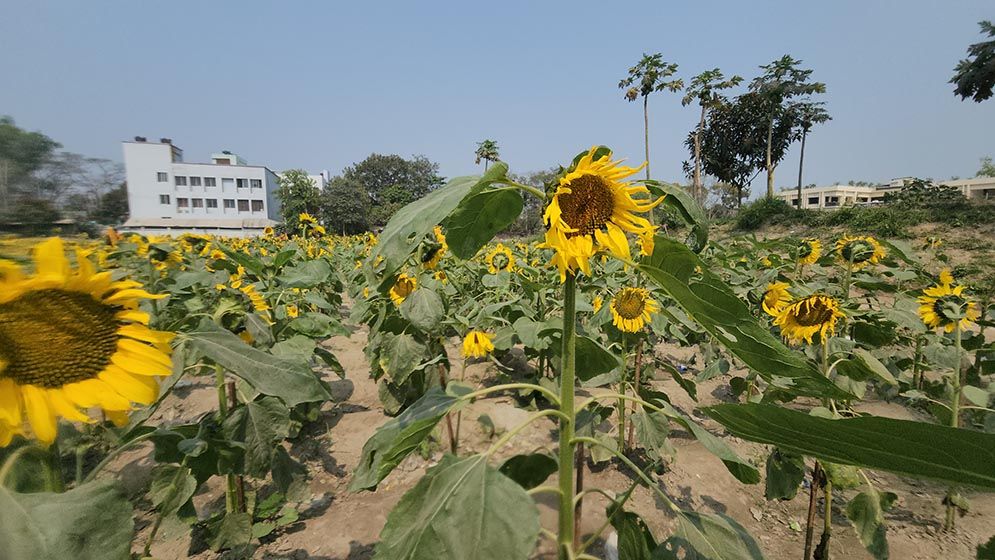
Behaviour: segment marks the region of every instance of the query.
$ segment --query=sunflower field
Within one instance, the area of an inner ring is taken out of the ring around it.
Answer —
[[[995,488],[995,286],[953,266],[939,239],[894,243],[858,232],[764,239],[748,236],[715,237],[702,211],[681,187],[635,177],[642,168],[626,166],[602,145],[579,153],[543,190],[514,182],[501,161],[480,177],[459,177],[396,213],[379,235],[332,236],[312,217],[301,214],[299,230],[246,239],[191,235],[162,239],[110,232],[104,240],[43,239],[20,252],[5,249],[0,266],[0,535],[4,559],[227,557],[335,557],[391,559],[636,559],[887,558],[924,548],[923,542],[904,542],[892,552],[889,529],[905,512],[931,531],[917,537],[956,558],[995,553],[992,492]],[[497,237],[520,216],[525,196],[541,200],[545,232],[538,240]],[[728,506],[668,481],[681,472],[727,488]],[[667,232],[652,217],[660,207],[681,218],[685,227]],[[361,524],[374,527],[373,543],[353,531]],[[295,555],[292,545],[295,533],[310,535]],[[362,354],[347,357],[340,349],[351,340]],[[352,413],[365,419],[341,430]],[[359,433],[354,451],[341,451]]]

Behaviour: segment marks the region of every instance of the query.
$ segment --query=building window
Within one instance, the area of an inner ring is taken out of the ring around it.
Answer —
[[[237,188],[246,188],[248,187],[248,183],[246,179],[240,178],[236,180],[237,182]]]
[[[258,179],[252,179],[251,178],[250,183],[251,188],[262,188],[262,181]]]
[[[217,186],[216,182],[216,178],[212,177],[204,177],[204,186],[207,187],[215,187]]]
[[[798,198],[795,198],[791,199],[791,204],[794,206],[798,206],[799,204],[799,200]]]
[[[222,178],[222,188],[225,189],[230,189],[234,187],[234,180],[230,178]]]
[[[204,203],[203,199],[198,198],[194,198],[193,200],[192,198],[192,207],[195,208],[202,208],[204,207]]]
[[[239,201],[238,199],[238,211],[241,212],[248,212],[249,210],[249,200],[244,199],[240,199]]]
[[[218,206],[218,202],[217,199],[208,199],[207,198],[206,203],[207,208],[215,208],[215,210]]]
[[[176,176],[174,177],[175,181],[175,185],[178,186],[186,186],[187,184],[187,177],[183,176]]]
[[[189,200],[186,198],[177,198],[176,200],[177,204],[177,208],[188,208],[189,204]]]
[[[168,174],[165,172],[157,172],[157,182],[163,183],[164,182],[168,182]]]
[[[170,204],[170,195],[166,194],[162,194],[159,196],[160,204]]]
[[[835,206],[839,205],[839,197],[837,196],[829,196],[825,197],[825,205],[828,206]]]
[[[261,212],[263,209],[263,201],[259,200],[252,200],[251,202],[252,212]]]
[[[808,204],[811,205],[818,205],[819,203],[819,197],[809,197],[808,200]]]
[[[235,207],[235,200],[233,199],[224,199],[223,204],[225,209],[234,209]]]
[[[189,177],[189,182],[190,186],[201,186],[201,177],[193,176]]]

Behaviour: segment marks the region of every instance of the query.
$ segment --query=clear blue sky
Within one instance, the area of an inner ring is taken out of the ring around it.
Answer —
[[[789,53],[814,70],[813,78],[828,84],[826,99],[833,121],[814,130],[807,146],[806,183],[857,180],[886,180],[903,174],[940,178],[973,176],[983,155],[995,155],[995,99],[979,104],[955,99],[947,82],[968,44],[981,40],[977,21],[995,18],[992,0],[923,0],[806,2],[762,0],[747,2],[395,2],[103,2],[6,0],[0,22],[0,114],[9,114],[24,128],[43,131],[77,153],[121,160],[120,141],[138,135],[173,138],[190,161],[205,161],[214,150],[229,149],[275,170],[297,167],[338,172],[372,152],[424,155],[441,164],[441,172],[448,177],[479,172],[472,159],[476,140],[494,138],[514,171],[526,172],[562,163],[587,146],[602,142],[636,163],[643,152],[640,103],[626,103],[616,83],[643,52],[658,52],[678,63],[685,78],[712,67],[753,78],[759,65]],[[674,94],[658,94],[650,99],[652,163],[655,177],[679,181],[686,152],[680,144],[698,115]],[[797,145],[778,170],[777,186],[795,184]]]

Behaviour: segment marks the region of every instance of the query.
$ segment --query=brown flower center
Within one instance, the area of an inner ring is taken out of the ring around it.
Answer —
[[[795,319],[798,324],[805,327],[823,325],[833,317],[833,311],[825,302],[820,299],[810,299],[802,302],[798,305]]]
[[[645,299],[639,292],[633,291],[624,291],[615,297],[615,309],[618,314],[625,319],[634,319],[641,316],[645,307]]]
[[[54,388],[95,377],[110,363],[110,358],[117,351],[118,323],[115,317],[115,308],[101,303],[88,294],[57,289],[46,289],[29,292],[9,302],[0,304],[0,359],[8,363],[0,376],[13,379],[17,384]]]
[[[559,194],[558,199],[563,219],[570,227],[579,231],[567,233],[567,237],[590,235],[607,224],[613,214],[614,206],[614,195],[608,182],[600,176],[587,174],[572,180],[569,184],[570,193]]]

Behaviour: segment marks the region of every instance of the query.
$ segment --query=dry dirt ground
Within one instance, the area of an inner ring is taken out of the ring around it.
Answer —
[[[388,417],[383,414],[363,351],[367,333],[361,329],[349,337],[336,337],[325,344],[337,354],[348,375],[346,380],[328,377],[342,402],[327,405],[318,427],[291,448],[291,454],[308,466],[310,496],[301,507],[301,520],[272,534],[254,551],[253,558],[276,559],[355,560],[372,558],[375,543],[391,508],[443,454],[437,443],[428,459],[413,453],[375,491],[353,494],[346,489],[365,442]],[[676,430],[671,435],[678,456],[660,478],[661,488],[683,508],[727,514],[748,528],[769,560],[798,560],[802,555],[808,496],[806,490],[790,501],[765,501],[763,484],[747,486],[734,479],[720,462],[684,431]],[[955,534],[941,532],[945,486],[874,472],[870,477],[879,488],[896,492],[900,500],[887,517],[891,558],[906,560],[973,559],[975,547],[995,534],[995,495],[967,492],[973,510],[960,520]],[[500,433],[519,424],[526,415],[505,396],[480,400],[463,411],[461,452],[484,451],[493,441],[475,418],[487,413]],[[153,517],[144,496],[152,463],[147,447],[122,456],[113,469],[138,503],[136,553],[146,540]],[[158,413],[165,422],[194,418],[214,408],[216,395],[210,383],[195,379],[170,396]],[[763,471],[766,448],[728,436],[717,424],[695,413],[695,404],[672,380],[654,382],[671,396],[676,406],[725,439],[742,457],[750,459]],[[220,555],[192,546],[188,527],[167,521],[151,551],[156,559],[237,557],[229,552]],[[846,502],[838,496],[833,505],[833,559],[869,559],[842,512]],[[627,507],[641,514],[660,540],[668,534],[674,520],[649,489],[639,487]],[[555,448],[555,425],[543,418],[496,455],[498,461],[517,453]],[[630,486],[632,478],[614,464],[587,469],[586,485],[621,493]],[[582,531],[587,535],[602,525],[607,499],[596,495],[584,501]],[[214,480],[194,498],[200,513],[224,509],[222,480]],[[698,386],[702,405],[730,400],[724,379],[716,379]],[[897,404],[871,400],[862,409],[881,415],[914,419],[914,413]],[[537,496],[544,527],[553,529],[556,523],[555,502],[543,494]],[[475,384],[496,374],[493,364],[481,363],[468,368],[467,379]],[[534,558],[556,558],[548,541],[538,545]],[[682,349],[661,347],[656,352],[685,360]],[[592,551],[601,557],[600,547]]]

